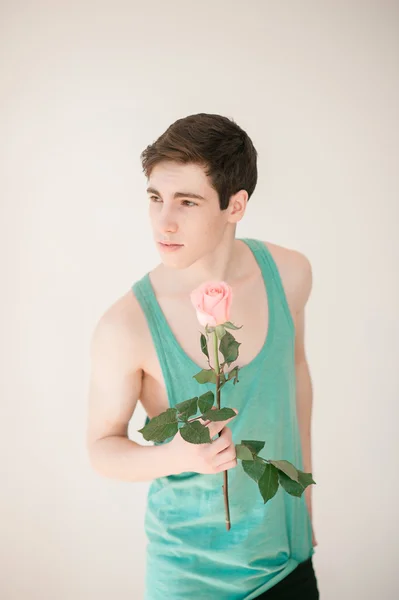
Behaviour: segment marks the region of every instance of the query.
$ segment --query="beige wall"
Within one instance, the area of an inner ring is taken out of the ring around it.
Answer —
[[[257,237],[304,251],[313,264],[314,286],[307,315],[307,350],[314,386],[313,453],[315,531],[318,541],[314,561],[323,600],[374,600],[378,593],[386,600],[397,598],[398,353],[398,207],[399,5],[394,1],[268,2],[170,2],[7,1],[1,2],[1,133],[0,138],[2,274],[1,478],[0,595],[3,600],[123,600],[143,598],[145,540],[143,522],[148,483],[130,484],[107,480],[91,472],[85,450],[86,405],[89,337],[101,312],[159,260],[148,226],[145,181],[139,162],[139,152],[177,118],[196,112],[216,112],[233,118],[250,134],[259,152],[259,183],[237,235]],[[140,405],[131,421],[130,436],[140,442],[144,413]]]

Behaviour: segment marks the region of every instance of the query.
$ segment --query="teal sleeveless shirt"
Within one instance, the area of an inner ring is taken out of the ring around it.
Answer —
[[[223,490],[223,472],[209,475],[190,472],[157,478],[151,482],[148,492],[145,520],[145,531],[148,541],[146,549],[145,600],[251,600],[272,587],[313,554],[311,524],[304,493],[300,498],[289,495],[280,485],[275,496],[265,504],[256,483],[244,472],[240,459],[237,466],[227,471],[231,529],[226,529]],[[286,459],[303,470],[302,455],[296,409],[296,390],[294,348],[295,330],[280,276],[272,256],[263,242],[252,238],[239,238],[251,249],[263,275],[268,301],[269,318],[268,331],[263,347],[254,359],[239,370],[239,382],[234,385],[232,379],[221,389],[221,405],[239,409],[239,415],[229,424],[235,445],[246,439],[262,440],[266,443],[259,455],[267,459]],[[164,378],[170,408],[184,400],[215,390],[215,383],[200,384],[192,377],[202,369],[186,354],[174,335],[157,300],[148,273],[131,287],[146,316]]]

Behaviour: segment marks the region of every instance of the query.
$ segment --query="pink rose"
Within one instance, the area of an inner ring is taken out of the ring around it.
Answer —
[[[232,289],[228,284],[223,281],[209,281],[201,285],[190,293],[190,299],[196,311],[198,320],[201,325],[213,327],[224,323],[230,320],[230,309],[232,301]]]

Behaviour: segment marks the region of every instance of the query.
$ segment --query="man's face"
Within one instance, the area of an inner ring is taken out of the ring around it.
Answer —
[[[221,212],[217,192],[212,188],[203,168],[195,164],[181,164],[169,161],[164,161],[153,168],[147,187],[149,206],[149,214],[155,241],[163,263],[169,267],[178,269],[187,268],[196,261],[212,252],[222,239],[229,219],[229,209]],[[163,248],[158,244],[163,241],[183,245],[177,249],[172,251]],[[205,199],[190,197],[189,194],[197,194]]]

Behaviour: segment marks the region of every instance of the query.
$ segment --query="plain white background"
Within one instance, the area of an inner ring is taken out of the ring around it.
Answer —
[[[322,600],[374,600],[378,594],[386,600],[397,598],[398,522],[397,518],[398,426],[398,300],[398,208],[399,2],[385,0],[365,1],[217,1],[87,2],[10,0],[1,2],[1,131],[0,142],[2,253],[1,334],[1,545],[0,594],[3,600],[139,600],[143,595],[145,543],[143,520],[148,483],[131,484],[108,480],[91,471],[85,449],[86,410],[90,335],[101,313],[159,260],[148,223],[144,177],[139,160],[140,152],[178,118],[202,111],[230,116],[247,131],[259,153],[259,182],[236,235],[255,237],[303,251],[313,264],[314,288],[308,305],[306,346],[314,388],[313,429],[314,523],[318,544],[313,558]],[[130,425],[130,438],[140,442],[145,413],[139,404]]]

